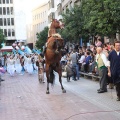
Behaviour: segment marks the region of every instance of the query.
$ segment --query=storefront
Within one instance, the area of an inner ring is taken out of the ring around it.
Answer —
[[[4,47],[0,49],[0,55],[4,55],[8,53],[11,53],[13,49],[13,47],[11,46],[4,46]]]

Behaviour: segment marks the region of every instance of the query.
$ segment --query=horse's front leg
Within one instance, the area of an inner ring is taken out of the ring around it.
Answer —
[[[47,89],[46,94],[47,94],[51,93],[49,91],[49,82],[47,82]]]
[[[46,64],[46,71],[47,83],[47,87],[46,94],[47,94],[51,93],[49,91],[49,73],[50,75],[49,69],[49,65]]]
[[[62,92],[65,93],[66,93],[66,91],[63,86],[62,84],[62,80],[60,74],[59,77],[59,81],[61,85]]]

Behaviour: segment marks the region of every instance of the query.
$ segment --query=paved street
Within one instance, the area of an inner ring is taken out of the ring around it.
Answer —
[[[116,97],[115,90],[110,90],[109,88],[107,93],[99,94],[97,92],[97,88],[98,90],[99,86],[98,82],[82,78],[78,81],[72,81],[68,83],[64,77],[63,80],[63,84],[67,92],[68,93],[62,93],[61,90],[59,83],[57,80],[57,74],[56,77],[56,82],[53,88],[50,85],[50,93],[48,96],[46,93],[46,83],[41,85],[37,79],[37,74],[30,75],[26,73],[27,74],[21,75],[15,75],[14,77],[10,77],[7,73],[2,77],[6,80],[1,84],[0,89],[0,120],[120,120],[120,102],[116,102]]]

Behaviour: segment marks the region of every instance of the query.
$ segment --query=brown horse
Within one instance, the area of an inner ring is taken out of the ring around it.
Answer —
[[[47,89],[46,94],[49,94],[49,83],[54,84],[55,77],[54,72],[54,71],[58,73],[59,77],[59,81],[61,85],[62,92],[65,93],[66,93],[66,91],[63,86],[62,83],[61,77],[62,75],[62,69],[60,64],[61,56],[61,48],[63,47],[64,43],[63,39],[59,37],[55,36],[53,36],[49,38],[49,40],[46,51],[45,56],[46,69],[47,85]],[[56,50],[58,51],[56,54]]]
[[[53,19],[48,32],[48,38],[52,36],[52,35],[57,33],[56,30],[56,29],[63,28],[65,26],[62,24],[63,23],[55,19]]]

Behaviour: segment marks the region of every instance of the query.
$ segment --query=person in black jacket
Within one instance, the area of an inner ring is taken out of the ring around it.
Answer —
[[[117,96],[117,101],[120,101],[120,41],[115,41],[114,45],[115,47],[116,48],[109,53],[108,59],[110,62],[110,67],[108,67],[108,76],[112,76],[110,77],[112,78],[114,85],[115,83]]]

